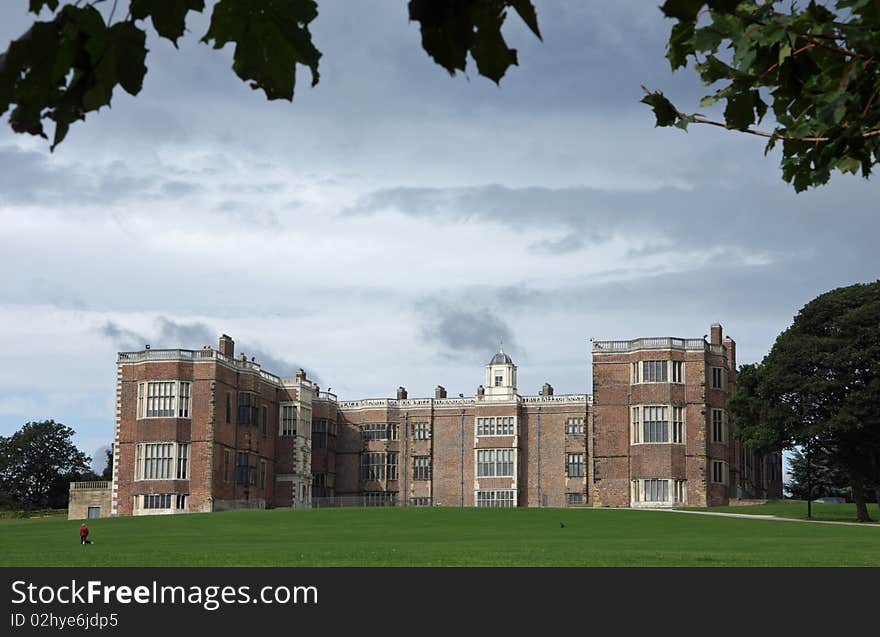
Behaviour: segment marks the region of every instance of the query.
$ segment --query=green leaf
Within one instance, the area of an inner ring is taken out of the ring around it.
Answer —
[[[474,59],[479,73],[498,83],[511,65],[517,64],[516,50],[508,47],[501,32],[508,7],[512,7],[535,34],[541,38],[532,2],[524,0],[410,0],[408,7],[410,20],[419,22],[423,48],[436,63],[444,68],[452,75],[457,71],[465,71],[469,52]]]
[[[791,56],[792,52],[791,45],[787,42],[781,46],[780,45],[778,56],[778,63],[780,66],[784,63],[787,58]]]
[[[662,127],[674,125],[679,117],[678,111],[670,101],[661,92],[651,92],[640,101],[652,107],[656,118],[656,127]]]
[[[538,24],[536,12],[531,0],[510,0],[510,4],[538,39],[542,40]]]
[[[29,0],[29,11],[35,14],[39,14],[44,6],[48,6],[50,10],[54,11],[58,8],[59,0]]]
[[[695,51],[705,51],[716,52],[719,46],[724,39],[724,35],[713,25],[694,30],[693,47]]]
[[[132,0],[130,7],[131,16],[136,20],[143,20],[150,16],[153,25],[159,35],[171,41],[177,46],[177,40],[184,34],[187,12],[192,11],[202,12],[204,8],[204,0]]]
[[[676,24],[672,29],[668,45],[666,57],[669,61],[673,71],[679,68],[687,65],[687,56],[694,53],[694,46],[693,42],[694,34],[694,23],[682,21]]]
[[[742,0],[709,0],[708,4],[711,10],[714,12],[729,14],[734,12]]]
[[[700,107],[706,108],[715,104],[720,99],[717,94],[713,95],[706,96],[701,99],[699,103]]]
[[[706,4],[705,0],[667,0],[660,8],[665,15],[670,18],[676,18],[680,20],[692,22],[696,20],[697,15],[702,7]]]
[[[215,48],[219,49],[229,42],[235,42],[233,69],[242,80],[251,80],[252,89],[263,89],[268,99],[293,100],[296,64],[306,65],[311,71],[313,87],[319,80],[318,64],[321,54],[313,44],[308,26],[317,16],[317,3],[311,0],[219,0],[214,7],[209,30],[201,40],[207,43],[213,40]]]
[[[856,174],[860,169],[862,164],[858,159],[848,156],[844,156],[837,161],[837,168],[842,172]]]
[[[728,98],[724,115],[727,126],[734,129],[745,130],[754,123],[754,99],[751,92],[745,92],[736,94]]]

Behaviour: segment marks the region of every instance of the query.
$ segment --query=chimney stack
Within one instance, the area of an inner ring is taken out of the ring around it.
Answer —
[[[478,400],[482,400],[484,398],[485,394],[485,389],[483,385],[479,385],[477,389],[477,398]]]
[[[399,400],[403,400],[407,399],[408,395],[407,391],[404,386],[399,386],[397,390],[397,399]]]
[[[306,372],[301,368],[300,368],[296,370],[295,379],[298,381],[304,381],[306,378]]]
[[[544,383],[544,384],[541,390],[541,396],[553,396],[553,387],[548,383]]]
[[[722,345],[722,327],[719,323],[715,323],[710,326],[710,335],[711,333],[710,342],[713,345]]]
[[[222,334],[219,340],[219,352],[223,355],[234,359],[234,342],[232,338],[225,334]]]
[[[737,369],[736,360],[736,343],[728,336],[724,338],[724,344],[727,351],[728,367],[731,372],[735,373]]]
[[[447,393],[446,389],[442,386],[438,385],[435,389],[435,399],[443,399],[447,398]]]

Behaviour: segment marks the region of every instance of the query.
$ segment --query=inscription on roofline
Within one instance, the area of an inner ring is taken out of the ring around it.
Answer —
[[[592,404],[592,395],[584,394],[562,394],[549,396],[521,396],[517,395],[515,400],[502,401],[490,400],[478,400],[474,397],[461,397],[436,399],[432,398],[397,399],[387,398],[352,400],[338,401],[339,410],[355,410],[400,408],[431,408],[438,409],[475,406],[497,406],[523,404],[538,404],[561,405]]]

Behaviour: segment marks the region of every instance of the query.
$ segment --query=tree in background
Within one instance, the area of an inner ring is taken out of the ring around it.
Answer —
[[[147,69],[146,26],[148,19],[157,34],[175,44],[185,33],[187,14],[205,10],[205,0],[94,0],[63,5],[59,0],[29,0],[29,10],[38,15],[45,9],[53,14],[49,21],[37,21],[0,56],[0,116],[13,106],[9,121],[13,131],[46,137],[44,121],[54,121],[53,150],[65,137],[72,123],[109,104],[116,85],[133,96],[140,92]],[[210,26],[200,41],[219,49],[230,43],[235,44],[233,71],[254,89],[262,89],[268,99],[293,99],[297,64],[310,69],[312,87],[318,83],[320,51],[314,45],[308,25],[319,16],[316,0],[219,0],[213,5]],[[409,0],[409,19],[420,23],[422,46],[432,59],[452,74],[466,69],[468,53],[475,60],[478,73],[498,83],[510,66],[518,63],[516,50],[508,47],[500,31],[509,8],[514,10],[537,37],[541,37],[532,0]]]
[[[0,436],[0,506],[7,508],[63,508],[67,506],[69,495],[69,482],[84,479],[96,479],[89,466],[90,458],[76,448],[72,441],[73,429],[49,419],[41,422],[28,422],[18,431],[8,437]]]
[[[791,326],[778,337],[770,352],[759,365],[743,366],[738,378],[737,391],[728,403],[728,408],[740,425],[740,437],[745,445],[760,450],[824,447],[829,452],[829,462],[846,471],[860,522],[870,520],[866,505],[867,488],[880,486],[880,310],[880,281],[835,289],[819,296],[802,308]]]
[[[794,450],[790,459],[790,470],[791,480],[784,485],[792,498],[802,500],[810,500],[822,497],[842,497],[848,500],[852,499],[849,475],[836,461],[834,451],[821,446],[817,446],[810,450],[809,458],[802,450]]]
[[[660,7],[666,16],[676,20],[668,41],[667,56],[673,70],[693,65],[705,85],[723,84],[699,103],[703,109],[723,99],[726,103],[723,122],[709,119],[698,113],[686,114],[658,91],[645,88],[647,94],[642,101],[653,108],[657,126],[676,126],[686,130],[689,124],[709,124],[766,138],[765,155],[780,141],[782,146],[781,176],[798,191],[825,184],[834,170],[868,176],[880,159],[880,3],[876,0],[835,0],[833,9],[813,1],[805,3],[747,0],[668,0]],[[754,129],[770,110],[776,122],[769,132]]]
[[[113,463],[113,448],[112,446],[106,449],[106,453],[105,460],[106,463],[99,480],[108,481],[112,481]]]

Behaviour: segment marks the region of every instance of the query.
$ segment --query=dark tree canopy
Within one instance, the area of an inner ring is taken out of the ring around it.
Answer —
[[[749,446],[760,450],[817,446],[828,449],[835,463],[846,470],[861,519],[868,519],[865,498],[866,489],[880,486],[880,366],[880,281],[836,289],[821,295],[806,305],[795,318],[793,324],[779,336],[770,352],[758,366],[744,366],[738,377],[737,391],[727,405],[740,425],[742,441]]]
[[[73,429],[49,419],[41,422],[28,422],[10,437],[0,437],[0,503],[9,508],[62,508],[67,506],[70,481],[96,478],[89,468],[90,458],[76,448],[72,441]]]
[[[802,500],[809,500],[821,497],[836,497],[851,498],[850,478],[846,471],[836,460],[836,450],[818,445],[813,445],[808,454],[799,450],[793,450],[790,462],[791,477],[785,486],[792,498]]]
[[[654,109],[657,126],[676,126],[686,130],[691,123],[715,125],[768,138],[765,153],[782,142],[782,177],[798,191],[825,184],[834,170],[868,176],[880,159],[880,3],[876,0],[837,0],[827,6],[814,2],[736,0],[667,0],[661,8],[667,17],[676,19],[669,38],[667,57],[673,70],[693,64],[703,83],[717,89],[699,103],[704,108],[724,99],[724,122],[711,120],[698,113],[686,114],[659,91],[647,89],[643,101]],[[770,132],[754,129],[770,111],[776,123]]]
[[[58,0],[29,0],[29,10],[38,15],[44,8],[54,13],[51,20],[37,21],[0,56],[0,116],[12,107],[9,122],[14,131],[48,138],[43,124],[54,121],[53,149],[64,140],[72,123],[109,104],[117,85],[132,96],[140,93],[147,70],[146,26],[148,21],[157,34],[175,44],[184,35],[187,14],[205,10],[205,0],[95,0],[64,5]],[[293,100],[297,64],[309,68],[312,86],[318,84],[320,52],[312,40],[309,26],[318,16],[318,3],[314,0],[218,0],[213,7],[209,29],[200,40],[218,49],[234,43],[233,71],[253,88],[263,90],[267,98]],[[513,9],[537,37],[541,37],[532,0],[409,0],[409,19],[420,24],[423,49],[451,74],[466,69],[468,53],[475,60],[478,73],[498,83],[510,66],[517,63],[516,51],[508,47],[501,32],[508,10]]]

